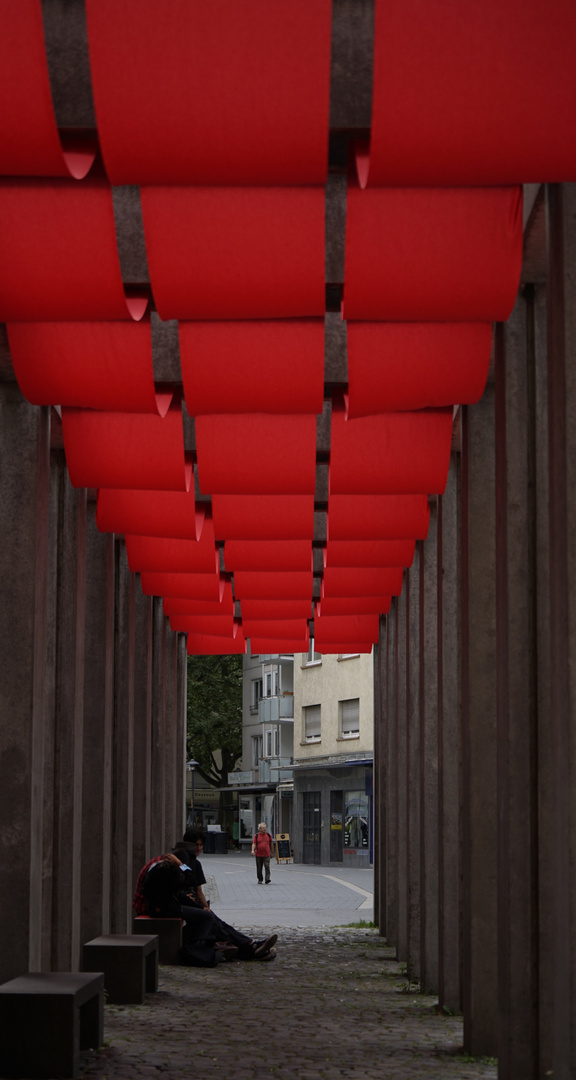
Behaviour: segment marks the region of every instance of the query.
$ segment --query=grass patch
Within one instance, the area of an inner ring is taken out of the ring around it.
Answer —
[[[348,923],[349,924],[340,924],[340,928],[347,928],[370,929],[375,929],[377,928],[376,924],[372,921],[368,921],[360,920],[360,921]]]

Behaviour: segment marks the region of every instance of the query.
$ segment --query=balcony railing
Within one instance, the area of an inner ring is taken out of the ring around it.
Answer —
[[[294,718],[293,699],[293,695],[291,694],[286,696],[261,698],[258,704],[258,716],[259,722],[277,722],[284,719],[289,720]]]
[[[276,782],[283,779],[289,779],[293,778],[292,761],[291,757],[270,757],[272,758],[262,759],[259,763],[259,776],[260,782],[265,783]]]

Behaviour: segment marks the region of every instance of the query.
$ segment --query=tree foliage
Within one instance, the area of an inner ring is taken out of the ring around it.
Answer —
[[[228,772],[233,771],[242,751],[242,659],[241,655],[207,656],[188,657],[187,706],[187,745],[189,758],[194,758],[198,763],[196,769],[207,782],[216,787],[228,786]]]

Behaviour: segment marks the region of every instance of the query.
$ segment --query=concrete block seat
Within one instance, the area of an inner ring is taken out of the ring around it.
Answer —
[[[131,935],[115,934],[99,936],[84,944],[82,952],[82,966],[85,971],[98,970],[104,972],[104,984],[108,1002],[115,1004],[143,1004],[146,992],[156,992],[158,988],[158,968],[159,940],[158,935],[148,933]]]
[[[78,1075],[80,1050],[101,1047],[103,1039],[104,977],[102,973],[56,972],[26,974],[0,985],[0,1076],[14,1078],[74,1078]]]
[[[154,918],[147,916],[135,916],[133,920],[133,934],[157,935],[159,939],[159,962],[165,964],[177,964],[179,960],[179,951],[182,945],[182,934],[183,920],[179,918]]]

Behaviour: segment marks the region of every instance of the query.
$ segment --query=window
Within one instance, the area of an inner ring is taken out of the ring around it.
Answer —
[[[343,700],[339,702],[340,726],[340,734],[341,738],[351,738],[359,736],[359,698]]]
[[[345,802],[344,819],[344,848],[350,850],[364,849],[368,848],[369,834],[369,797],[361,791],[345,792],[344,798]]]
[[[304,726],[305,742],[311,742],[321,741],[321,706],[319,705],[308,706],[303,708],[304,718]]]
[[[262,735],[259,735],[252,738],[252,766],[257,768],[262,757],[263,743]]]
[[[314,639],[310,638],[309,646],[309,650],[306,659],[306,665],[317,664],[322,662],[322,654],[315,651],[314,644]]]
[[[273,731],[273,747],[274,745],[273,754],[277,758],[279,755],[279,732],[277,728]]]
[[[267,672],[265,678],[266,682],[265,683],[265,693],[266,697],[272,696],[272,672]]]
[[[263,695],[262,692],[263,688],[262,679],[252,680],[251,695],[251,709],[255,711],[258,709],[259,702]]]
[[[272,757],[272,731],[270,730],[265,733],[265,743],[266,749],[265,753],[267,757]]]

